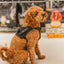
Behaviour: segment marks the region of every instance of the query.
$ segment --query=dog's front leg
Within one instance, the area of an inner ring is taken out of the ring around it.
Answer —
[[[36,40],[32,40],[32,39],[28,41],[27,46],[27,50],[28,50],[31,63],[32,64],[36,64],[35,59],[35,52]]]
[[[36,55],[37,55],[39,59],[44,59],[46,57],[43,55],[41,55],[38,45],[38,44],[37,42],[35,49]]]

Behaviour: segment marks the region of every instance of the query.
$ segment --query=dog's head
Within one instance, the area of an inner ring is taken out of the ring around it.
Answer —
[[[36,23],[45,22],[47,17],[47,13],[41,10],[43,9],[37,6],[33,6],[31,7],[27,10],[27,11],[25,15],[25,22],[28,23]]]

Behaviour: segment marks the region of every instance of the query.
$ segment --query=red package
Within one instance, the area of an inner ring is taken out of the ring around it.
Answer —
[[[61,15],[60,11],[56,10],[54,10],[51,15],[50,19],[53,20],[61,20],[62,19],[62,15]]]

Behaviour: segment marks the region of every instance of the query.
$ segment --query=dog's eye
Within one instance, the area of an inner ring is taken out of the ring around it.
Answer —
[[[37,17],[38,12],[35,14]]]

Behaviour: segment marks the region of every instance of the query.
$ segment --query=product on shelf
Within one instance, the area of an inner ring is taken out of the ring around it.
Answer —
[[[46,23],[46,33],[47,33],[47,37],[64,37],[64,12],[61,10],[60,9],[55,9],[61,12],[58,15],[57,12],[56,13],[53,13],[52,9],[51,11],[47,11],[48,13],[47,23]],[[52,13],[53,13],[53,14]]]
[[[16,3],[0,3],[0,24],[1,22],[0,26],[7,27],[15,27],[16,25]]]
[[[61,11],[55,10],[53,11],[52,11],[50,19],[51,19],[51,27],[57,27],[57,28],[61,26],[61,21],[60,21],[62,18],[62,16],[60,12]]]
[[[6,17],[5,16],[1,16],[1,20],[0,18],[1,23],[0,26],[7,26],[6,23]]]

